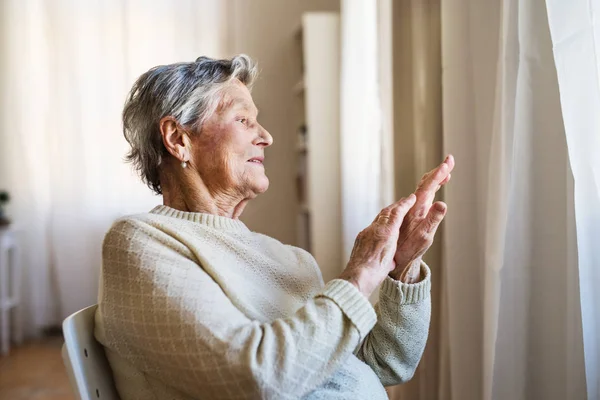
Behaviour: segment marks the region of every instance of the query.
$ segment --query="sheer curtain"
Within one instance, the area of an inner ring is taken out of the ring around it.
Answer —
[[[560,91],[560,96],[570,162],[574,177],[574,196],[578,274],[582,323],[586,386],[588,399],[600,399],[600,290],[600,247],[597,242],[600,234],[600,62],[598,55],[600,51],[598,19],[600,18],[600,0],[572,0],[567,3],[555,0],[546,0],[548,16]]]
[[[201,55],[224,56],[227,43],[226,24],[226,2],[215,0],[157,0],[153,1],[131,0],[82,1],[72,0],[7,0],[1,2],[0,26],[2,30],[0,65],[2,107],[0,111],[0,187],[8,189],[13,197],[9,211],[20,232],[24,274],[24,319],[27,334],[36,334],[43,327],[60,322],[66,315],[96,301],[102,237],[112,222],[120,215],[146,211],[163,200],[145,187],[122,160],[128,146],[121,133],[120,115],[126,94],[136,77],[151,67],[160,64],[194,59]]]
[[[599,88],[595,23],[599,3],[594,1],[566,2],[537,0],[446,0],[442,2],[442,43],[444,150],[456,155],[457,167],[445,196],[450,208],[445,227],[444,254],[448,318],[444,321],[449,361],[448,399],[575,399],[598,399],[598,295],[591,289],[600,285],[598,247],[591,244],[600,229],[598,181],[599,140],[598,131]]]

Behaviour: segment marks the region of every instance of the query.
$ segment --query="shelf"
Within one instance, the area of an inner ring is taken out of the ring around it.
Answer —
[[[307,134],[307,130],[306,125],[304,122],[299,128],[298,126],[297,133],[296,148],[297,152],[303,153],[307,151],[308,150],[307,139],[308,141]]]
[[[302,15],[302,28],[295,31],[302,35],[300,43],[293,43],[296,51],[300,44],[302,48],[295,74],[288,83],[296,114],[293,123],[298,125],[289,133],[292,149],[296,153],[295,182],[296,194],[294,208],[296,216],[296,244],[311,253],[320,267],[324,281],[328,281],[338,276],[345,266],[342,250],[343,240],[341,205],[342,199],[341,189],[340,126],[339,98],[340,88],[340,20],[339,13],[325,12],[309,12]]]

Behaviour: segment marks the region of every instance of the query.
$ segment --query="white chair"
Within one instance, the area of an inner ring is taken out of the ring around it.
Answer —
[[[62,349],[62,355],[69,377],[70,383],[79,399],[84,400],[102,399],[111,400],[119,400],[113,379],[111,370],[101,344],[97,342],[94,336],[94,318],[97,305],[93,305],[77,312],[66,318],[63,323],[63,331],[65,342]]]

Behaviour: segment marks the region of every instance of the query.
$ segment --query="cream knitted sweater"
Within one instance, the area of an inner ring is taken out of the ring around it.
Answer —
[[[149,213],[118,219],[107,234],[103,245],[103,264],[95,336],[104,346],[122,400],[149,399],[387,399],[383,386],[401,383],[411,378],[422,354],[427,337],[430,315],[430,272],[426,265],[422,266],[423,280],[415,285],[403,284],[388,277],[381,286],[379,303],[374,308],[356,288],[345,280],[335,279],[324,285],[314,258],[305,251],[251,231],[241,221],[206,214],[182,212],[165,206],[158,206]]]

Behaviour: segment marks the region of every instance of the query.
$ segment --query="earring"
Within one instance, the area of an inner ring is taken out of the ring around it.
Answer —
[[[182,161],[181,163],[181,167],[184,168],[188,167],[187,166],[187,162],[186,161]]]

